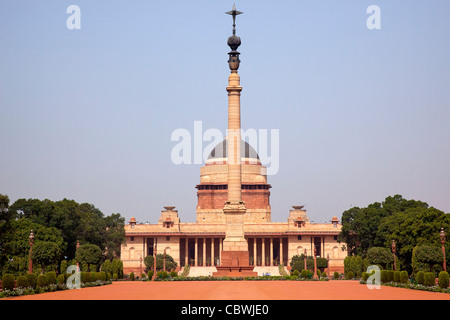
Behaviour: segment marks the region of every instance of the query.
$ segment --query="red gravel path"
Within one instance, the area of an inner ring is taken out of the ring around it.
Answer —
[[[39,300],[230,300],[352,300],[450,300],[450,294],[437,293],[383,286],[379,289],[369,290],[366,285],[361,284],[357,281],[330,281],[326,282],[288,281],[197,281],[175,282],[116,282],[105,286],[61,291],[11,298],[6,299]]]

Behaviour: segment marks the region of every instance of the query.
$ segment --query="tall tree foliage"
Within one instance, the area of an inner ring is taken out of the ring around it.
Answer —
[[[4,265],[14,257],[24,257],[29,253],[28,236],[32,228],[35,233],[36,252],[45,251],[37,249],[46,247],[52,249],[52,254],[37,256],[37,252],[35,259],[40,261],[42,265],[55,265],[55,257],[58,256],[59,262],[63,259],[74,259],[77,241],[84,245],[88,243],[98,246],[103,254],[103,258],[112,259],[120,256],[120,247],[125,241],[124,226],[126,220],[117,213],[105,217],[102,212],[92,204],[84,203],[80,204],[73,200],[64,199],[59,201],[32,199],[20,199],[9,205],[9,197],[0,194],[0,267]],[[37,244],[41,241],[48,243],[42,244]],[[47,242],[55,243],[58,249],[54,245]]]
[[[373,247],[383,247],[391,251],[392,240],[396,241],[396,254],[402,265],[411,270],[411,263],[413,248],[418,245],[439,245],[439,233],[442,226],[449,234],[450,230],[450,215],[430,206],[425,202],[413,200],[407,200],[398,194],[392,197],[388,197],[381,203],[376,202],[364,208],[352,208],[344,212],[342,216],[342,222],[343,226],[338,240],[346,243],[350,254],[366,256],[368,250]]]

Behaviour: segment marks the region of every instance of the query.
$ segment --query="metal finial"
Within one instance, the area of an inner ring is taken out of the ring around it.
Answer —
[[[234,36],[236,32],[235,28],[236,24],[235,25],[236,16],[240,14],[243,14],[243,12],[237,11],[236,8],[235,4],[233,4],[233,7],[231,11],[226,12],[226,14],[232,15],[233,17],[233,34]]]

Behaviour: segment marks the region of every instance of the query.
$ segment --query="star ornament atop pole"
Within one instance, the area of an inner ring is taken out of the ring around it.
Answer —
[[[236,8],[235,4],[233,4],[233,7],[231,11],[226,12],[226,14],[232,15],[233,19],[233,34],[234,36],[236,32],[235,27],[236,26],[235,24],[236,16],[242,14],[243,14],[243,12],[237,11]]]

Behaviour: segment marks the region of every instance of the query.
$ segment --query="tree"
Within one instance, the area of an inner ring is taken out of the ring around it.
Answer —
[[[393,255],[388,249],[381,247],[371,247],[367,252],[367,259],[369,264],[372,265],[380,265],[383,269],[387,269],[388,264],[394,263],[393,262]]]
[[[417,271],[421,269],[421,264],[427,265],[431,273],[435,264],[443,264],[443,255],[440,247],[434,246],[418,246],[414,248],[414,255],[413,259],[414,263],[413,269],[414,267]]]
[[[177,266],[177,264],[174,259],[170,255],[166,254],[165,256],[166,262],[166,270],[174,270]],[[146,271],[152,270],[154,266],[154,257],[152,256],[146,256],[144,259],[144,263],[146,267]],[[156,259],[156,267],[157,271],[163,270],[164,262],[164,254],[160,253],[162,254],[157,254]]]
[[[100,262],[102,258],[102,252],[100,248],[96,245],[92,244],[82,244],[76,252],[76,256],[75,257],[76,261],[80,263],[81,264],[94,265],[98,265]]]
[[[32,260],[41,266],[42,270],[51,271],[57,270],[59,259],[60,261],[61,249],[57,243],[48,241],[38,241],[34,243],[32,253]]]
[[[7,195],[0,194],[0,235],[2,235],[0,238],[0,266],[4,265],[8,258],[5,249],[5,239],[3,236],[10,232],[11,228],[10,224],[12,216],[8,206],[10,201]]]

